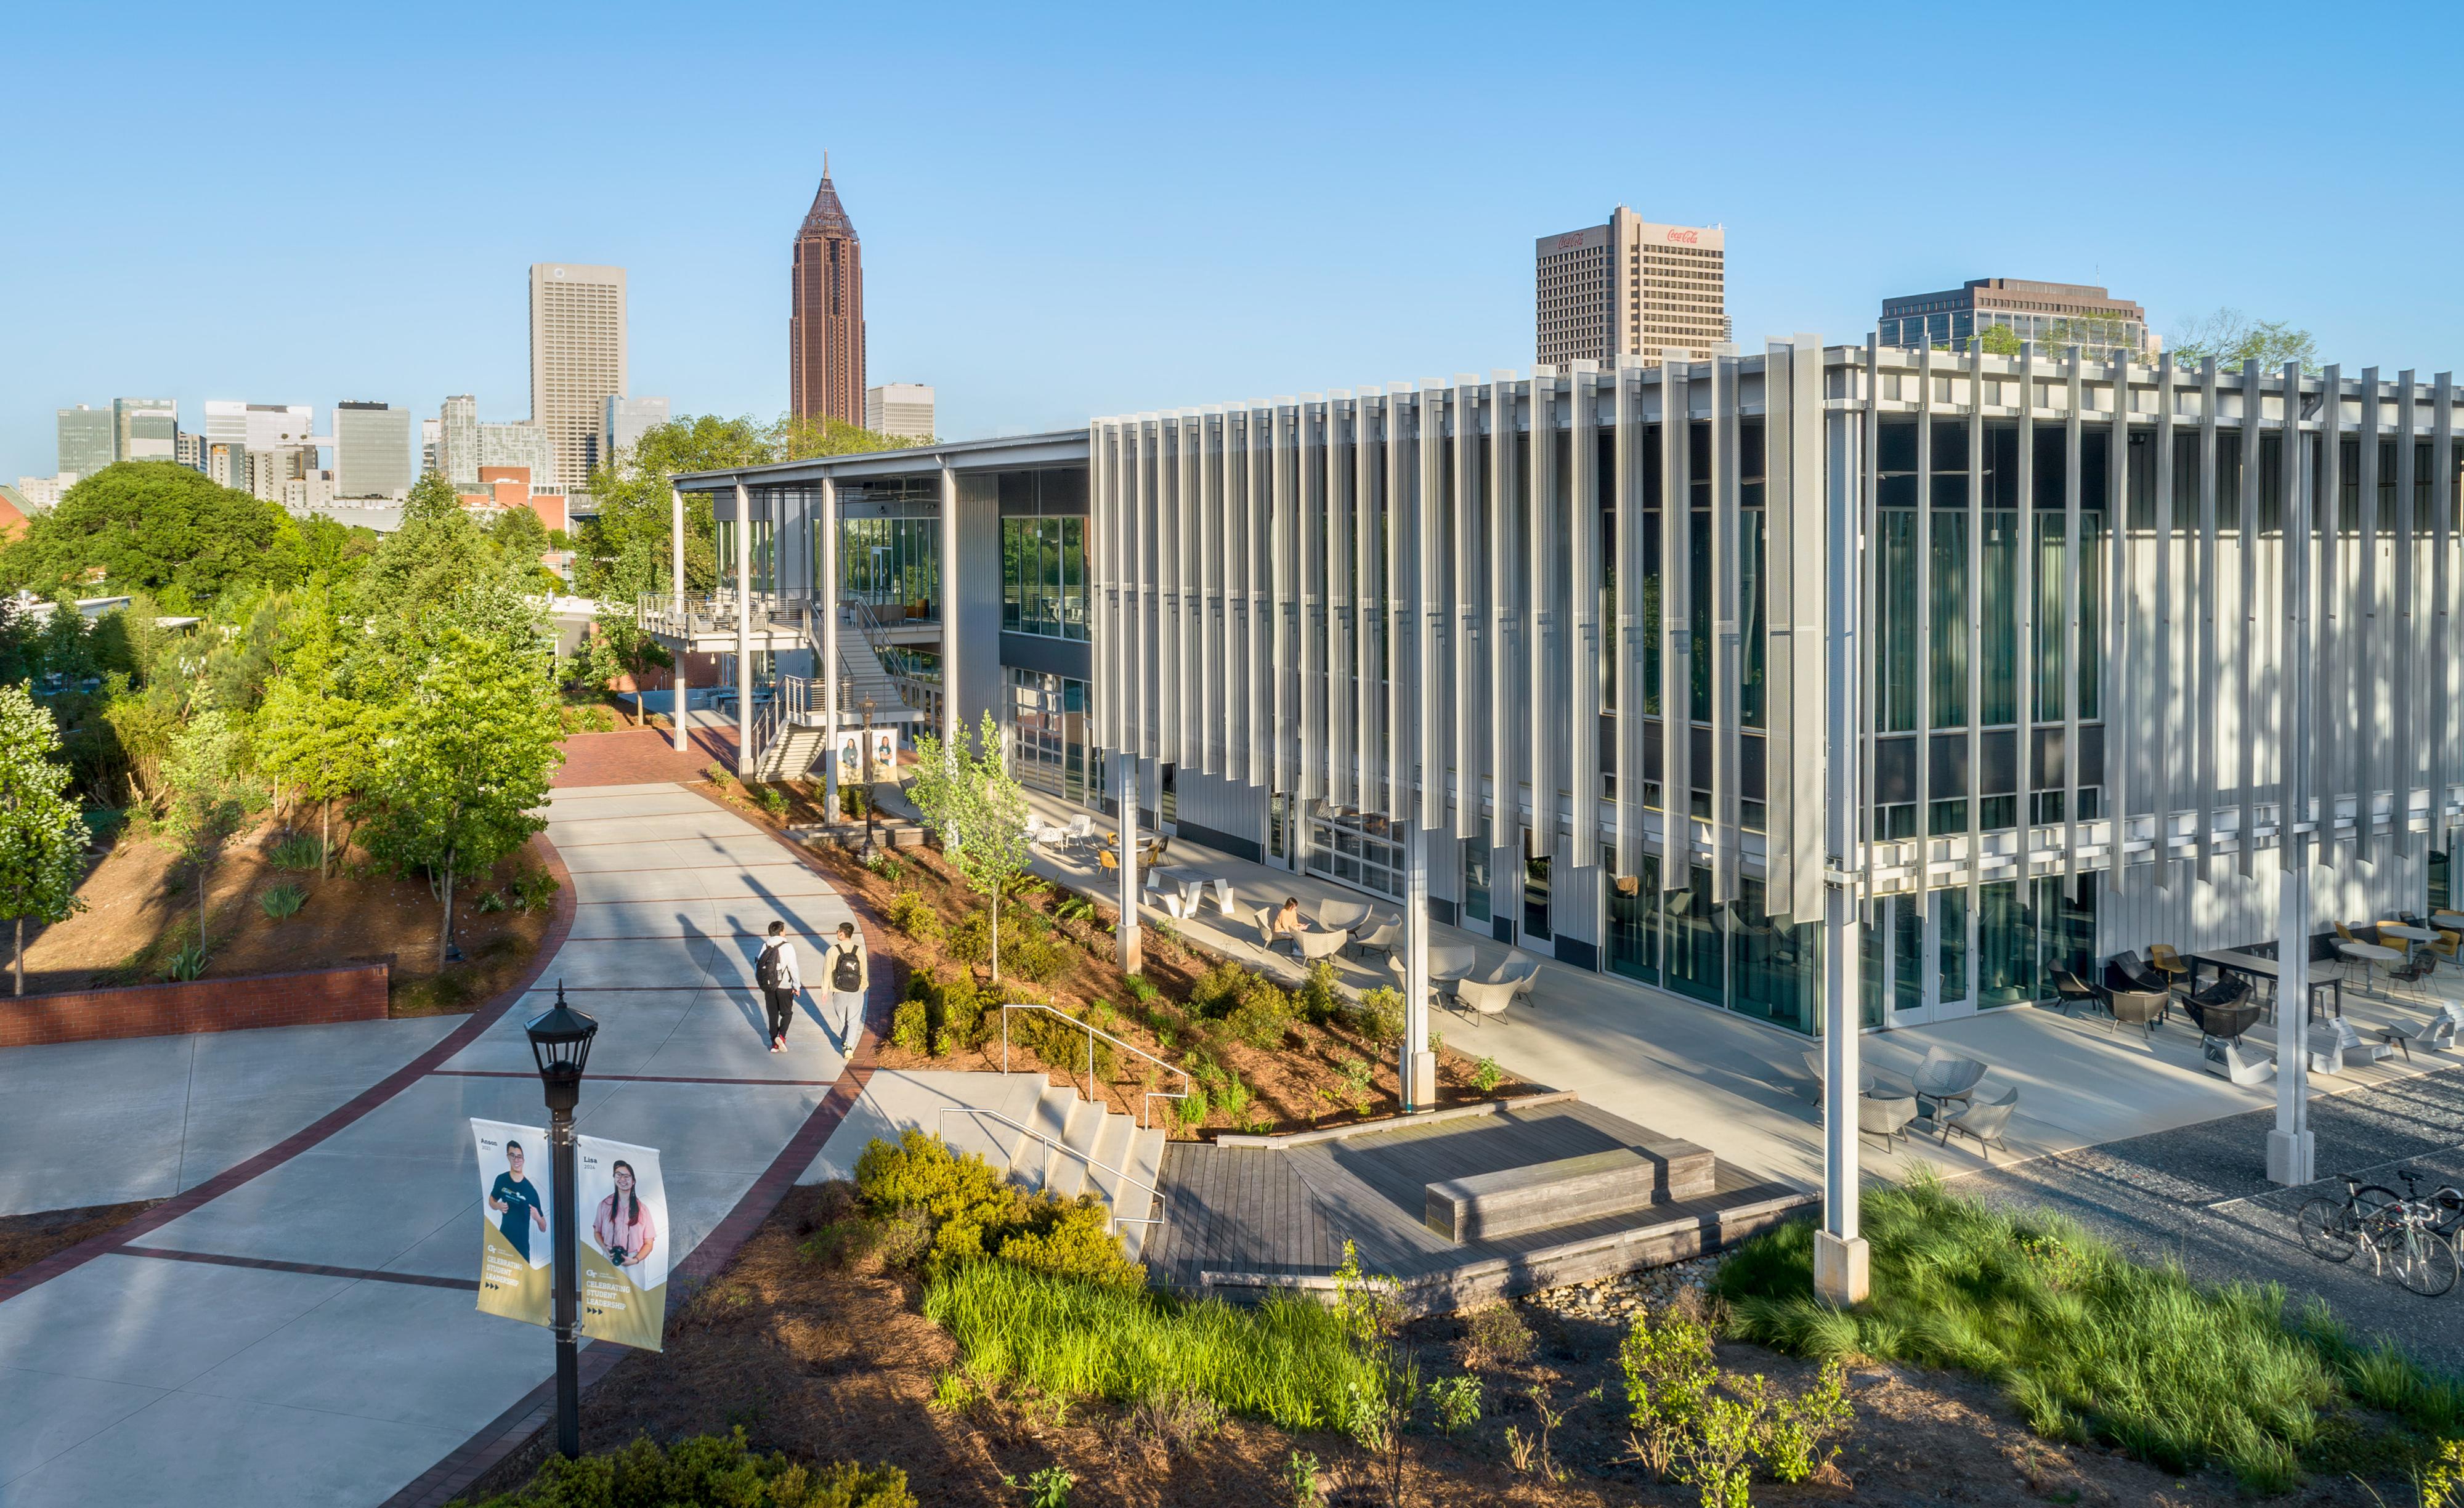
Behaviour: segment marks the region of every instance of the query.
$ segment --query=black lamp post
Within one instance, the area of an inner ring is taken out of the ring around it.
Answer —
[[[544,1087],[545,1103],[551,1113],[552,1175],[556,1206],[553,1235],[554,1332],[557,1349],[558,1451],[569,1459],[580,1458],[578,1360],[578,1195],[573,1118],[589,1050],[600,1025],[594,1017],[568,1007],[561,980],[555,1007],[528,1021],[525,1028]]]
[[[880,776],[874,766],[872,734],[874,700],[868,696],[861,701],[863,723],[861,756],[866,787],[864,804],[867,821],[866,835],[861,856],[869,862],[878,852],[874,832],[874,818],[871,786]]]

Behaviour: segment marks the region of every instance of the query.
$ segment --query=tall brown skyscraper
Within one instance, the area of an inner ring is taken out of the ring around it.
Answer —
[[[791,408],[799,418],[828,418],[858,426],[863,422],[866,386],[866,349],[860,241],[829,178],[826,154],[820,186],[795,241],[790,332]]]

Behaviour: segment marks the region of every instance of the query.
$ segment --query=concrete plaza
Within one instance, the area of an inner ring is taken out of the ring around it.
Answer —
[[[559,788],[547,833],[572,877],[574,925],[531,993],[482,1028],[472,1018],[106,1044],[114,1053],[43,1047],[0,1056],[0,1100],[15,1165],[1,1189],[14,1206],[151,1196],[196,1184],[396,1073],[389,1094],[309,1146],[290,1147],[238,1186],[0,1301],[0,1508],[79,1504],[381,1505],[531,1395],[553,1370],[549,1331],[475,1312],[479,1208],[469,1117],[543,1124],[540,1089],[520,1024],[565,985],[570,1001],[602,1022],[578,1119],[581,1130],[661,1149],[670,1205],[669,1256],[681,1264],[757,1185],[803,1170],[809,1149],[780,1167],[847,1063],[806,1005],[784,1055],[768,1053],[750,974],[759,933],[781,918],[815,959],[818,940],[851,914],[826,883],[760,830],[670,784]]]

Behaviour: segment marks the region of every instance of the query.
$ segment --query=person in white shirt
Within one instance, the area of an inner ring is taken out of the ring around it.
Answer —
[[[797,994],[803,989],[797,949],[787,937],[783,921],[772,921],[756,965],[757,980],[764,995],[773,1054],[782,1052],[789,1024],[793,1017]]]
[[[833,1015],[838,1018],[837,1033],[842,1052],[852,1052],[854,1037],[860,1029],[869,982],[869,958],[857,928],[852,922],[841,923],[824,960]]]

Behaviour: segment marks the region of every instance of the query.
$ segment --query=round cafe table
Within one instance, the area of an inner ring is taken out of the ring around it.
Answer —
[[[2406,956],[2405,952],[2399,950],[2379,945],[2364,943],[2339,944],[2339,951],[2347,957],[2366,962],[2402,962]]]
[[[2432,926],[2451,930],[2464,930],[2464,913],[2450,911],[2434,911],[2431,916]]]
[[[2382,937],[2393,937],[2418,943],[2429,943],[2436,940],[2437,932],[2431,929],[2394,924],[2381,924],[2378,929]]]

